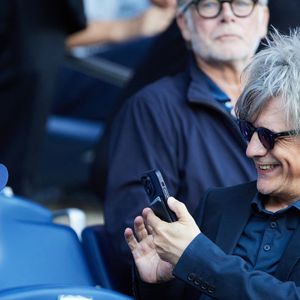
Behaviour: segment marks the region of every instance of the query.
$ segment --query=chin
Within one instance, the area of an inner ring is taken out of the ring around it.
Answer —
[[[266,195],[270,194],[272,191],[271,184],[267,182],[262,182],[262,181],[258,179],[257,184],[257,189],[261,194]]]
[[[229,49],[223,48],[222,51],[217,51],[216,53],[212,54],[217,60],[225,62],[230,62],[244,60],[244,59],[249,56],[247,55],[241,51],[237,52],[236,49]]]

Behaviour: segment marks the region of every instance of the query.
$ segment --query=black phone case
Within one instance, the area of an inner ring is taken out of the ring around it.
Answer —
[[[158,217],[167,222],[173,222],[177,220],[175,213],[169,209],[167,202],[168,196],[169,198],[169,193],[163,178],[159,170],[154,169],[146,172],[141,176],[141,181],[148,196],[150,201],[150,207]]]

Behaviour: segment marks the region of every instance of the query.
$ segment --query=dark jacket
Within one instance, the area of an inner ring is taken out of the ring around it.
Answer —
[[[174,270],[174,275],[181,280],[176,279],[166,284],[154,285],[139,283],[136,287],[136,295],[138,299],[168,299],[181,300],[186,299],[193,300],[199,299],[202,293],[201,300],[205,299],[209,296],[215,299],[224,300],[240,299],[247,300],[260,300],[270,299],[275,300],[300,299],[300,289],[296,286],[300,286],[300,225],[295,231],[280,261],[275,276],[257,270],[249,271],[244,261],[239,257],[225,255],[232,253],[250,216],[252,199],[257,192],[256,187],[256,181],[234,187],[212,190],[207,193],[195,215],[198,224],[203,234],[198,235],[187,248],[178,262]]]
[[[121,112],[115,123],[111,136],[107,193],[105,201],[105,223],[118,252],[126,253],[128,261],[131,260],[128,247],[124,241],[123,232],[126,226],[132,226],[133,220],[149,203],[140,181],[141,174],[148,170],[156,168],[161,170],[168,186],[170,194],[185,203],[192,214],[207,188],[235,185],[256,178],[256,173],[252,164],[245,154],[245,144],[233,117],[226,111],[224,107],[213,98],[208,87],[206,76],[192,63],[186,71],[174,77],[164,78],[145,88],[135,95]]]

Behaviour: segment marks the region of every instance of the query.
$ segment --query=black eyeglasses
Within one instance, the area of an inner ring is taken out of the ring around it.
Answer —
[[[273,149],[276,141],[277,140],[281,138],[287,137],[294,136],[299,134],[299,131],[295,130],[286,131],[277,133],[275,133],[267,128],[261,127],[255,128],[250,122],[243,120],[238,120],[238,124],[241,132],[244,138],[245,138],[249,143],[255,131],[256,132],[257,132],[259,140],[266,149],[269,150]]]
[[[184,13],[191,5],[195,6],[198,13],[201,17],[208,19],[216,18],[221,12],[223,8],[223,3],[228,2],[234,15],[241,18],[248,17],[253,11],[255,7],[259,0],[191,0],[185,4],[180,8],[179,13]]]

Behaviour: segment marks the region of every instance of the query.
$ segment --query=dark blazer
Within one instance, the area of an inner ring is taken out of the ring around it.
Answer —
[[[271,276],[264,272],[254,271],[246,272],[243,265],[243,260],[237,257],[225,255],[232,253],[250,216],[252,199],[257,192],[255,182],[228,188],[219,188],[208,191],[195,214],[195,218],[202,232],[206,237],[199,235],[186,250],[174,270],[174,275],[178,278],[166,284],[152,285],[137,282],[136,287],[137,299],[199,299],[202,293],[201,300],[207,299],[207,295],[217,299],[239,299],[243,300],[276,299],[300,299],[300,277],[300,225],[295,231],[279,263],[275,276]],[[207,239],[209,247],[208,249],[199,248],[201,243],[196,240],[207,237],[216,243],[217,247]],[[207,260],[202,264],[203,256]],[[213,252],[211,258],[209,252]]]

